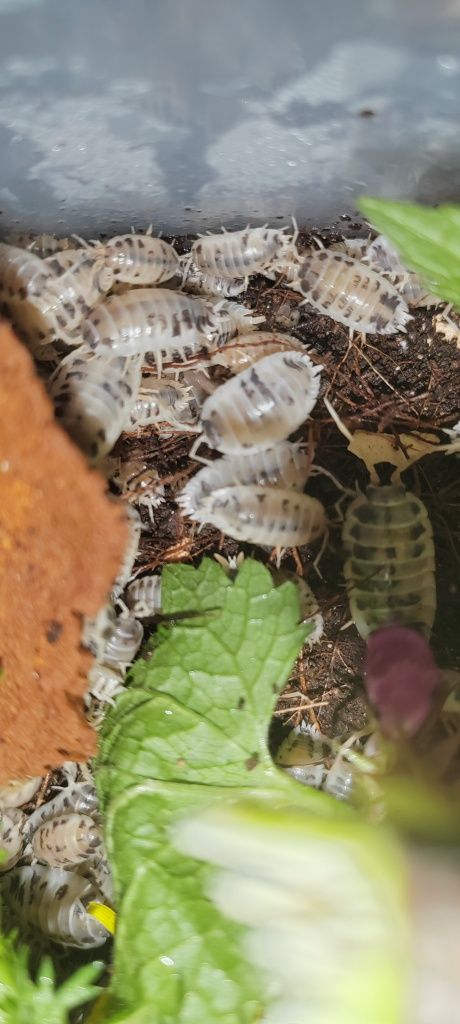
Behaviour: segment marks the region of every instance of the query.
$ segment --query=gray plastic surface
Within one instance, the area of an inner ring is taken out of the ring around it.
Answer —
[[[426,201],[459,200],[460,0],[192,0],[0,0],[0,234],[12,229],[94,232],[154,224],[155,229],[196,231],[215,226],[284,221],[293,213],[301,223],[324,224],[353,209],[354,198],[364,192]]]

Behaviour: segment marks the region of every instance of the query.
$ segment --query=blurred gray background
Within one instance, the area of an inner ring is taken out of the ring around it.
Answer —
[[[284,221],[293,213],[301,223],[321,226],[354,209],[354,198],[364,192],[425,201],[460,200],[460,0],[219,0],[0,0],[0,234],[12,229],[94,232],[153,225],[155,229],[197,231],[215,226]]]

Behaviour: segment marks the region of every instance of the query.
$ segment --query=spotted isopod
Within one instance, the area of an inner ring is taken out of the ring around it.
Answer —
[[[319,393],[321,366],[315,365],[307,355],[289,351],[267,356],[218,388],[204,403],[201,418],[202,439],[212,447],[229,454],[247,451],[258,451],[271,447],[297,429],[309,415],[315,404]]]
[[[56,416],[63,424],[70,435],[82,449],[92,463],[97,463],[111,450],[127,422],[139,388],[141,377],[141,362],[139,356],[126,359],[119,357],[88,360],[78,348],[64,358],[49,381],[49,391],[54,403]]]
[[[50,800],[38,807],[27,819],[25,825],[25,833],[28,840],[39,827],[51,819],[71,813],[95,816],[98,806],[97,794],[94,785],[88,782],[72,782],[61,790]]]
[[[189,419],[196,423],[196,416],[192,417],[190,409],[190,403],[192,396],[190,387],[174,381],[166,377],[150,377],[142,380],[137,396],[130,413],[128,430],[131,431],[162,421],[180,425],[180,419],[183,414],[186,418],[189,410]]]
[[[154,521],[153,511],[164,501],[164,486],[160,484],[157,470],[148,467],[142,459],[132,459],[118,465],[111,478],[123,495],[130,503],[146,507],[151,521]]]
[[[246,290],[247,284],[244,280],[233,279],[209,273],[198,267],[189,255],[184,255],[181,259],[182,280],[181,287],[184,291],[195,294],[227,298],[235,298]]]
[[[161,612],[161,576],[152,574],[134,580],[127,588],[126,597],[126,602],[132,613],[137,618],[149,617]]]
[[[288,228],[271,229],[267,225],[255,229],[248,227],[239,231],[226,232],[224,228],[222,233],[210,234],[201,236],[193,243],[191,251],[192,258],[197,267],[211,274],[228,278],[244,279],[253,274],[260,273],[270,274],[274,271],[281,269],[295,253],[296,232],[294,236],[287,234]]]
[[[216,351],[209,353],[208,361],[210,365],[221,365],[228,369],[234,374],[241,372],[267,356],[276,353],[286,351],[297,351],[305,353],[305,345],[293,336],[279,332],[267,331],[258,331],[254,333],[243,334]]]
[[[211,462],[198,471],[186,485],[177,499],[184,513],[191,515],[200,507],[201,502],[217,489],[238,484],[243,485],[256,485],[266,487],[279,487],[301,491],[308,477],[310,466],[309,454],[299,445],[284,441],[271,448],[246,454],[236,453]]]
[[[234,539],[277,548],[294,547],[316,541],[326,530],[326,518],[324,508],[315,498],[290,490],[270,487],[250,486],[227,486],[216,490],[210,495],[198,501],[196,509],[187,513],[195,521],[212,525]]]
[[[41,785],[42,777],[31,777],[33,778],[18,780],[13,780],[7,783],[0,785],[0,808],[4,807],[8,808],[15,807],[20,807],[31,800]]]
[[[92,310],[82,325],[82,337],[89,347],[98,352],[108,352],[114,355],[129,356],[151,353],[155,356],[158,371],[161,375],[162,358],[169,359],[176,355],[183,359],[187,352],[193,355],[203,347],[216,343],[223,318],[215,304],[211,301],[162,288],[143,288],[131,290],[122,295],[112,296]]]
[[[100,894],[93,884],[75,871],[70,871],[60,867],[54,868],[36,863],[15,868],[5,877],[5,895],[7,902],[14,910],[18,918],[28,922],[54,941],[63,945],[79,948],[97,947],[103,945],[109,937],[109,933],[97,919],[86,911],[87,905],[93,901],[100,901]]]
[[[112,271],[117,280],[134,285],[146,286],[159,284],[170,279],[180,272],[179,258],[173,246],[162,239],[153,237],[150,233],[136,234],[132,233],[113,237],[103,244],[97,245],[96,254],[101,256]]]
[[[4,857],[0,861],[0,873],[4,873],[14,866],[21,856],[25,845],[25,839],[22,826],[25,820],[25,815],[21,811],[14,807],[10,807],[6,812],[3,808],[0,812],[0,850]]]
[[[442,301],[439,297],[430,293],[416,273],[407,270],[402,263],[397,251],[383,235],[380,235],[372,241],[367,249],[365,257],[367,262],[374,268],[383,273],[387,273],[394,281],[397,289],[407,303],[409,307],[415,308],[439,305]]]
[[[71,867],[99,854],[102,843],[102,832],[89,815],[69,813],[54,817],[44,823],[34,832],[31,843],[33,856],[39,861],[53,867]]]
[[[397,290],[391,283],[371,268],[365,267],[360,261],[338,252],[329,252],[323,249],[306,256],[298,267],[298,278],[301,291],[307,302],[315,308],[353,331],[389,335],[406,330],[405,325],[411,318],[406,304]]]

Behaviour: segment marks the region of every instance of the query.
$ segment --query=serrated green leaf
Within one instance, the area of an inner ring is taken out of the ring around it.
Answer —
[[[78,970],[65,982],[56,989],[52,962],[45,958],[40,965],[35,982],[31,979],[28,969],[28,953],[23,947],[16,948],[14,936],[0,936],[0,1024],[67,1024],[69,1012],[94,998],[100,991],[99,987],[93,984],[100,973],[103,965],[98,962],[84,966]]]
[[[241,950],[242,927],[227,920],[205,895],[211,869],[177,852],[169,841],[169,826],[183,811],[233,799],[240,793],[261,788],[275,804],[294,790],[303,807],[314,807],[320,813],[335,813],[334,803],[322,794],[303,789],[274,767],[267,748],[267,731],[277,693],[282,688],[308,629],[299,624],[298,593],[290,582],[276,589],[266,568],[248,559],[233,584],[216,564],[205,560],[197,570],[187,566],[169,567],[162,580],[163,608],[172,616],[190,612],[190,618],[178,619],[150,658],[134,665],[131,689],[121,696],[105,721],[96,776],[105,809],[108,850],[114,869],[119,905],[114,978],[108,1002],[110,1021],[136,1014],[148,1001],[152,1020],[177,1024],[239,1024],[257,1019],[267,1000],[266,984],[247,962]],[[336,804],[339,819],[350,812]]]
[[[360,200],[359,207],[372,224],[390,239],[397,248],[408,268],[417,271],[431,291],[460,309],[460,206],[446,205],[435,209],[412,204],[365,197]]]

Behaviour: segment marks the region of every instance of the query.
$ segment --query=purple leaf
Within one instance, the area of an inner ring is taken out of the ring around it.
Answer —
[[[411,737],[417,732],[427,717],[431,709],[433,693],[441,683],[441,673],[434,660],[430,646],[424,636],[413,629],[400,625],[389,625],[376,630],[368,640],[364,670],[366,690],[370,700],[377,710],[382,728],[386,735],[393,738],[403,735]]]

